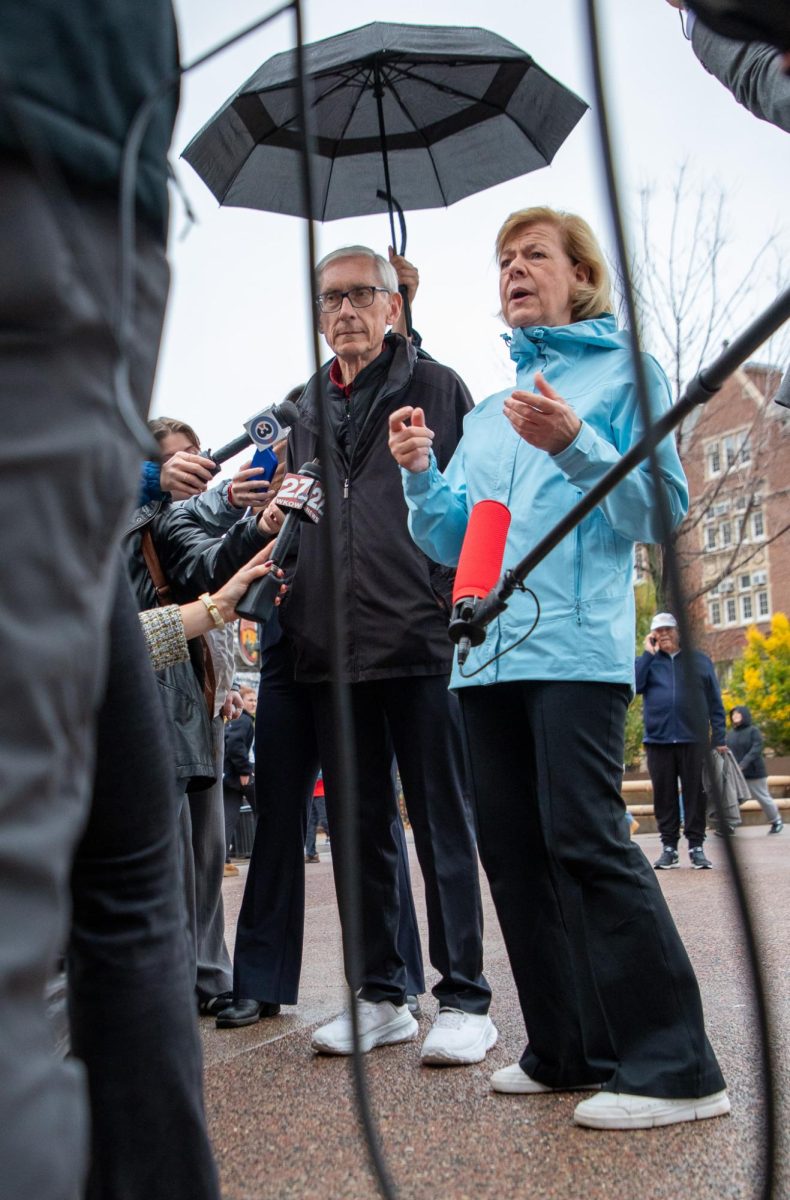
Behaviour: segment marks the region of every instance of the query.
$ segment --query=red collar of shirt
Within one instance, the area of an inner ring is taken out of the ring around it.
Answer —
[[[336,356],[330,365],[329,376],[330,381],[341,391],[346,398],[350,397],[353,387],[353,383],[345,384],[343,380],[339,361]],[[385,348],[385,344],[383,341],[381,351],[383,352]]]

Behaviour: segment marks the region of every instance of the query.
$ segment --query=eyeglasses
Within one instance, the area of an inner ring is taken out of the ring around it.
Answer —
[[[374,301],[375,293],[380,292],[390,295],[390,290],[382,287],[360,285],[345,291],[338,291],[334,290],[319,294],[315,301],[321,313],[332,313],[338,311],[342,306],[344,299],[348,298],[353,308],[358,309],[371,306]]]

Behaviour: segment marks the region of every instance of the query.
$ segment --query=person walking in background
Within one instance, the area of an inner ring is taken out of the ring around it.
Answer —
[[[662,853],[653,865],[657,871],[679,867],[680,808],[678,779],[683,797],[684,818],[683,823],[693,869],[710,869],[713,865],[704,854],[706,809],[702,775],[705,746],[701,744],[696,731],[697,726],[686,696],[685,671],[676,619],[671,613],[661,612],[654,617],[644,643],[644,652],[636,661],[636,691],[644,697],[644,738],[648,769],[652,783],[655,816],[662,843]],[[725,718],[718,681],[711,660],[700,651],[695,651],[693,666],[699,681],[699,694],[706,706],[706,721],[711,731],[711,743],[719,753],[725,753]]]
[[[783,821],[776,803],[770,794],[767,779],[767,773],[763,749],[764,740],[761,732],[752,722],[750,710],[744,704],[731,708],[729,715],[732,727],[726,734],[726,746],[732,753],[739,765],[753,798],[757,800],[770,822],[769,834],[780,834],[783,829]]]

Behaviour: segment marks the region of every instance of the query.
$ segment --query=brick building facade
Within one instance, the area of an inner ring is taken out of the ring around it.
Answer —
[[[709,404],[697,410],[685,424],[678,444],[689,482],[692,504],[677,543],[698,646],[711,657],[721,674],[726,674],[728,664],[741,654],[747,628],[754,623],[764,634],[769,631],[771,615],[776,611],[790,612],[790,411],[772,402],[781,377],[777,368],[751,363],[736,372]]]

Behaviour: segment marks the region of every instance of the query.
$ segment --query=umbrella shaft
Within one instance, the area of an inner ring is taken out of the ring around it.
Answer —
[[[383,109],[383,89],[378,64],[374,63],[375,95],[377,107],[378,120],[385,179],[391,235],[391,245],[395,248],[397,244],[396,240],[390,178]]]

